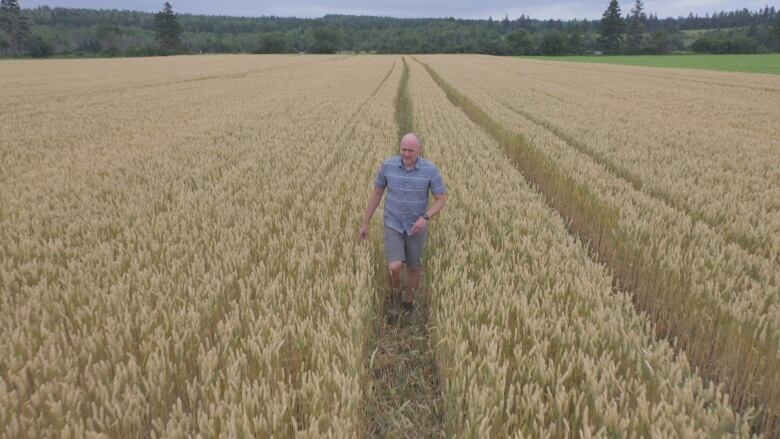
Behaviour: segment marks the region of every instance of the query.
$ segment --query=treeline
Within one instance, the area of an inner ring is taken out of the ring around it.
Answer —
[[[774,6],[767,6],[756,11],[751,11],[746,8],[728,12],[720,11],[716,11],[711,14],[707,13],[702,17],[691,13],[687,17],[678,19],[680,29],[686,30],[743,27],[757,25],[772,25],[777,12]]]
[[[742,10],[684,17],[659,19],[656,14],[645,14],[641,0],[636,0],[630,13],[622,14],[616,0],[611,0],[601,20],[538,20],[525,15],[484,20],[447,18],[431,19],[407,19],[384,17],[329,15],[314,19],[265,16],[256,18],[173,14],[172,7],[165,19],[174,20],[178,30],[175,47],[161,43],[159,25],[156,21],[165,8],[158,14],[133,11],[80,9],[40,7],[33,9],[20,9],[16,19],[9,8],[0,11],[0,55],[60,56],[136,56],[172,53],[328,53],[343,51],[379,53],[479,53],[499,55],[552,55],[602,53],[638,53],[655,54],[686,50],[717,53],[754,53],[780,50],[780,16],[774,8],[768,6],[757,11]],[[11,21],[26,23],[26,32],[24,36],[12,35]],[[1,0],[3,5],[18,5],[18,0]],[[710,29],[691,38],[696,29]]]

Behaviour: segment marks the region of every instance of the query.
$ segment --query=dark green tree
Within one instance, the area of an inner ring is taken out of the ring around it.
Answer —
[[[344,32],[337,27],[328,25],[314,29],[312,33],[312,44],[309,49],[309,53],[326,54],[335,53],[339,50],[345,39]]]
[[[181,29],[171,6],[170,2],[165,2],[162,10],[156,14],[154,20],[155,38],[160,48],[164,51],[175,51],[181,49]]]
[[[278,53],[288,53],[291,51],[290,44],[290,39],[282,32],[268,32],[260,35],[257,48],[256,53],[263,53],[267,54]]]
[[[626,40],[628,52],[634,54],[640,53],[642,49],[646,20],[646,15],[644,11],[644,6],[642,0],[636,0],[634,5],[631,10],[628,20],[628,28]]]
[[[542,55],[563,55],[567,53],[568,47],[568,36],[563,32],[556,30],[551,30],[546,32],[545,32],[542,38],[539,49]]]
[[[27,44],[30,56],[34,58],[44,58],[52,56],[54,53],[54,46],[48,41],[39,35],[32,35],[28,40]]]
[[[692,43],[690,49],[696,52],[720,54],[755,53],[759,50],[757,41],[741,34],[730,33],[709,33],[698,39]]]
[[[8,47],[11,54],[17,56],[23,53],[25,42],[29,35],[29,28],[26,17],[22,16],[21,9],[17,0],[0,0],[0,28],[6,32],[8,36]]]
[[[777,12],[775,16],[774,25],[773,23],[772,32],[775,41],[775,45],[777,50],[780,50],[780,12]]]
[[[576,53],[578,45],[574,30],[578,25],[582,31],[582,52],[603,51],[604,47],[598,39],[601,19],[576,21],[538,20],[523,16],[508,23],[496,21],[489,28],[486,20],[445,18],[439,19],[411,19],[331,15],[316,19],[287,17],[226,17],[176,14],[176,20],[186,32],[181,33],[182,46],[190,51],[216,53],[256,51],[261,49],[260,38],[267,33],[280,32],[289,40],[290,50],[294,52],[315,50],[313,30],[325,26],[335,27],[344,33],[345,38],[337,50],[402,53],[437,53],[452,52],[526,54],[538,54],[546,31],[557,30],[565,32],[569,38],[567,53]],[[142,12],[39,7],[21,11],[36,34],[55,44],[55,49],[65,54],[111,53],[141,56],[161,54],[155,39],[155,13]],[[685,49],[684,34],[677,30],[723,28],[722,38],[718,38],[716,50],[742,50],[746,47],[740,36],[746,36],[758,43],[756,50],[764,51],[780,43],[772,34],[778,14],[771,6],[759,14],[748,11],[717,12],[709,17],[673,18],[658,19],[656,14],[647,13],[642,53]],[[12,55],[11,38],[0,26],[0,54]],[[626,7],[630,8],[636,0],[624,0]],[[29,40],[21,53],[29,53]],[[734,34],[724,34],[727,29],[734,29]],[[734,45],[721,39],[739,42]],[[528,33],[513,33],[521,29]],[[27,5],[24,0],[15,1]]]
[[[600,34],[599,41],[605,53],[610,54],[615,54],[620,52],[621,42],[625,27],[617,0],[611,0],[608,7],[604,12],[600,24]]]
[[[651,33],[647,45],[647,52],[654,54],[661,54],[669,52],[672,49],[673,43],[667,31],[662,29],[660,29]]]
[[[508,14],[505,14],[505,17],[502,19],[501,24],[501,28],[505,30],[507,29],[511,26],[511,22],[509,19]]]
[[[518,29],[507,34],[506,37],[507,45],[511,54],[516,55],[527,55],[531,53],[533,49],[533,45],[527,31],[522,29]]]
[[[102,24],[97,27],[95,33],[97,40],[102,49],[106,49],[112,52],[118,52],[119,39],[122,37],[122,31],[119,27],[115,25]]]
[[[490,38],[483,39],[478,42],[477,51],[480,53],[484,53],[494,55],[505,55],[509,53],[509,49],[505,42],[501,37],[497,35]]]
[[[575,26],[570,32],[568,38],[568,52],[572,54],[579,55],[585,53],[585,44],[583,32],[581,26]]]

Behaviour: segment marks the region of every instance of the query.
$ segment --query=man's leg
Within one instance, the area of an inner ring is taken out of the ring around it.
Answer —
[[[405,247],[407,258],[406,276],[407,296],[405,302],[409,303],[413,303],[414,299],[414,295],[418,287],[422,269],[421,262],[424,248],[427,241],[428,229],[427,227],[413,236],[405,236]]]
[[[400,293],[401,287],[401,272],[403,265],[403,261],[390,261],[388,266],[390,273],[390,282],[392,290],[392,297],[394,301],[395,301]]]
[[[406,302],[413,303],[414,299],[414,294],[419,284],[420,275],[422,270],[420,266],[416,267],[407,267],[407,273],[406,271],[407,280],[406,284],[407,288],[407,293]]]
[[[401,279],[401,272],[405,258],[405,247],[403,234],[385,225],[384,230],[384,236],[388,266],[390,274],[391,298],[393,303],[400,301]]]

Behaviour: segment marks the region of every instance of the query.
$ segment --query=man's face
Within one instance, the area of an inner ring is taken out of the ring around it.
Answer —
[[[402,159],[405,166],[410,167],[414,166],[417,160],[419,154],[420,148],[419,143],[411,142],[403,142],[400,147],[400,155]]]

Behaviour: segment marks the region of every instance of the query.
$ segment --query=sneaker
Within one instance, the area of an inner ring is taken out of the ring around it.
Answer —
[[[412,302],[407,302],[403,301],[401,305],[403,315],[410,315],[413,313],[414,309],[414,303]]]

